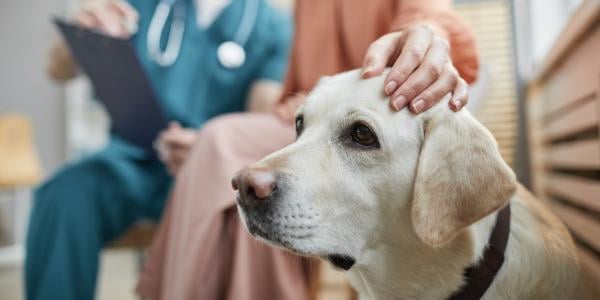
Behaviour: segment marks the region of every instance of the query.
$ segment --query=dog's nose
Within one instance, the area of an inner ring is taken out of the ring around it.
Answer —
[[[276,177],[274,171],[264,168],[250,168],[246,167],[237,173],[232,180],[232,186],[235,190],[239,190],[240,195],[239,199],[242,203],[247,205],[256,204],[269,198],[269,197],[277,187],[276,186]]]

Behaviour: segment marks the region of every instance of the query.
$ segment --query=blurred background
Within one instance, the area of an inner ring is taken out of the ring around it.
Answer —
[[[533,191],[540,200],[547,201],[568,226],[577,240],[587,281],[596,283],[587,292],[600,299],[600,196],[600,22],[600,0],[454,0],[456,9],[474,27],[483,65],[479,79],[472,89],[470,108],[497,138],[503,156],[515,169],[521,182]],[[101,147],[106,141],[109,122],[105,112],[91,97],[89,82],[83,77],[62,86],[50,81],[45,73],[48,47],[58,34],[49,21],[52,15],[66,16],[79,2],[75,0],[1,0],[0,6],[0,154],[0,299],[22,299],[22,273],[24,228],[30,205],[31,188],[67,161],[76,159]],[[134,242],[124,242],[104,252],[98,294],[98,299],[135,299],[133,292],[139,266],[140,252],[148,238],[142,230]],[[321,280],[321,299],[345,299],[343,277],[328,269]],[[283,12],[292,16],[293,0],[270,0]],[[11,180],[16,162],[21,166],[24,180]]]

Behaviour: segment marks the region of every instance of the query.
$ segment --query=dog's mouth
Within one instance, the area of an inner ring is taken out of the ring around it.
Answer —
[[[283,248],[288,251],[304,256],[320,257],[326,259],[335,267],[346,271],[352,268],[356,261],[353,257],[345,254],[332,254],[324,255],[321,253],[315,253],[312,251],[301,246],[296,239],[290,239],[288,235],[277,233],[270,229],[266,229],[264,223],[252,221],[245,217],[244,218],[247,228],[251,235],[274,246]],[[296,236],[296,238],[302,239],[310,236]]]
[[[277,246],[304,256],[314,256],[305,246],[313,235],[313,230],[317,225],[310,219],[300,219],[300,214],[283,214],[278,212],[274,212],[268,206],[249,208],[238,206],[238,211],[247,229],[251,235],[272,245]]]
[[[247,228],[251,235],[273,245],[282,247],[293,252],[297,252],[292,242],[284,236],[265,228],[264,224],[257,222],[250,221],[246,219]]]
[[[296,211],[293,211],[286,214],[279,211],[274,211],[273,207],[268,205],[249,208],[238,205],[238,212],[249,233],[256,238],[272,245],[303,256],[319,257],[329,261],[334,267],[344,270],[349,270],[354,265],[356,261],[352,256],[341,253],[329,253],[315,246],[311,238],[313,235],[313,230],[317,225],[316,219],[317,215],[309,213],[310,209],[304,209],[298,206]]]

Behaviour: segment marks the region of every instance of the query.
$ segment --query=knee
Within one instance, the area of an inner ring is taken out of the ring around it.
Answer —
[[[261,155],[265,155],[286,145],[293,140],[293,132],[288,125],[281,122],[278,118],[271,114],[259,113],[237,113],[224,115],[213,119],[205,124],[199,132],[197,144],[194,146],[199,152],[207,150],[214,152],[220,156],[227,156],[243,154],[257,153]]]
[[[94,205],[92,199],[96,195],[100,192],[97,187],[102,173],[108,172],[108,166],[100,159],[83,161],[66,167],[53,176],[35,191],[35,210],[39,213],[47,213],[51,212],[67,218],[71,215],[85,215],[86,207]]]
[[[217,150],[226,150],[230,151],[234,149],[234,145],[239,144],[240,140],[244,138],[244,132],[249,123],[248,120],[255,117],[253,114],[247,113],[237,113],[233,114],[228,114],[214,118],[205,124],[200,130],[198,134],[198,143],[201,144],[199,147],[207,148]]]
[[[228,137],[232,135],[235,131],[235,129],[240,127],[245,123],[244,119],[248,118],[248,113],[234,113],[232,114],[228,114],[213,118],[209,121],[200,129],[199,134],[199,140],[216,140],[217,138]]]

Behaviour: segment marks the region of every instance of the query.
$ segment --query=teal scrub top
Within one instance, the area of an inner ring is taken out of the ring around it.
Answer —
[[[217,58],[217,48],[221,43],[232,40],[243,16],[246,0],[232,0],[208,28],[202,28],[197,25],[195,0],[176,0],[185,2],[187,10],[183,40],[178,58],[173,65],[166,67],[159,66],[149,55],[146,47],[148,28],[159,0],[129,0],[140,16],[139,29],[132,39],[138,54],[139,59],[148,76],[159,99],[162,108],[167,118],[181,123],[185,126],[197,128],[210,119],[221,114],[244,111],[249,90],[253,82],[263,79],[281,81],[286,68],[292,30],[291,21],[262,0],[258,0],[259,8],[255,25],[244,48],[246,53],[245,63],[237,69],[227,69],[220,64]],[[172,13],[164,27],[162,37],[162,49],[165,49],[171,23]]]
[[[244,48],[246,53],[245,63],[237,69],[228,69],[221,66],[217,59],[217,49],[220,44],[233,38],[243,14],[245,0],[233,0],[207,29],[198,27],[196,19],[196,8],[193,0],[184,0],[187,6],[186,26],[179,56],[173,65],[165,67],[156,64],[149,56],[146,45],[148,27],[159,0],[129,0],[140,16],[138,31],[131,39],[140,61],[152,85],[166,117],[170,120],[177,121],[186,127],[199,128],[208,120],[221,114],[244,111],[250,86],[257,80],[281,80],[286,69],[292,29],[290,20],[270,6],[263,0],[259,0],[259,8],[256,23]],[[90,171],[112,170],[112,178],[97,178],[116,189],[123,189],[122,194],[127,195],[137,202],[158,203],[158,208],[152,211],[160,211],[162,201],[166,196],[171,180],[167,174],[163,164],[152,155],[113,134],[109,146],[89,159],[103,162],[102,166]],[[166,46],[167,32],[171,25],[171,19],[166,22],[163,37],[163,47]],[[157,188],[152,185],[160,181],[160,188],[149,197],[144,191]]]

